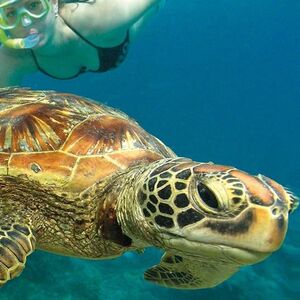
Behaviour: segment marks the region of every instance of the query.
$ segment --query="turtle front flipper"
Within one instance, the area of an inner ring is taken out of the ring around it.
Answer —
[[[193,258],[187,258],[177,255],[165,253],[162,258],[160,264],[153,267],[147,270],[144,275],[145,279],[167,287],[181,289],[196,289],[213,287],[221,283],[233,275],[239,269],[238,265],[221,262],[211,261],[207,260],[199,261]]]
[[[29,226],[21,224],[16,223],[9,225],[2,225],[0,228],[0,286],[4,285],[7,281],[16,277],[20,275],[25,266],[26,261],[26,257],[34,251],[35,247],[35,238]]]

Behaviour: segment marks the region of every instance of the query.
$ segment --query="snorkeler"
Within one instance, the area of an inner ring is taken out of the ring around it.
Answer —
[[[0,87],[20,84],[24,75],[39,71],[51,77],[59,79],[71,79],[84,72],[105,72],[118,66],[125,58],[128,50],[128,46],[147,19],[157,12],[166,0],[80,0],[72,2],[52,0],[0,0],[0,52]]]

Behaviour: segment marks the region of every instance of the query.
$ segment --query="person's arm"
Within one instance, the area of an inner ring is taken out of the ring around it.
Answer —
[[[149,10],[155,6],[159,7],[160,4],[165,2],[165,0],[96,0],[94,1],[90,1],[78,3],[70,3],[65,5],[60,12],[64,18],[66,18],[69,23],[75,27],[79,28],[77,24],[80,24],[81,34],[85,35],[89,35],[91,28],[97,30],[97,34],[105,34],[123,28],[127,28],[137,21]]]
[[[33,62],[30,54],[25,50],[14,50],[10,49],[0,46],[0,87],[3,87],[20,85],[23,77],[28,73],[31,73],[37,70]]]
[[[155,6],[153,6],[138,20],[130,27],[130,41],[133,41],[137,36],[146,23],[148,23],[149,19],[152,19],[153,16],[156,15],[161,8],[165,4],[165,0],[161,0],[159,4]]]

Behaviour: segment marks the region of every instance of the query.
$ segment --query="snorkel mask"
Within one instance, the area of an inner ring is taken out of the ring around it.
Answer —
[[[0,42],[5,46],[10,48],[19,49],[28,49],[32,48],[38,44],[39,38],[37,30],[31,29],[29,35],[23,38],[12,38],[10,35],[10,30],[16,28],[21,21],[23,27],[27,27],[31,25],[35,19],[39,19],[47,15],[50,10],[50,5],[49,0],[29,0],[21,4],[19,0],[12,0],[2,1],[0,0]]]

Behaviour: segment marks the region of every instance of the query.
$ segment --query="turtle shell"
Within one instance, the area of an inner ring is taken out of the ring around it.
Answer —
[[[174,153],[160,141],[145,131],[133,120],[126,115],[116,110],[103,105],[75,95],[50,91],[34,91],[29,89],[13,88],[0,89],[0,175],[6,175],[15,176],[24,175],[43,184],[61,187],[70,192],[80,192],[113,173],[141,162],[150,162],[167,157],[175,157]]]

